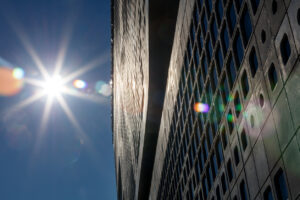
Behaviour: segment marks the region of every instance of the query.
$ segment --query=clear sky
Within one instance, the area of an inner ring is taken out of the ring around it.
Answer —
[[[12,96],[0,95],[0,200],[77,200],[116,199],[115,173],[111,127],[111,111],[109,91],[103,92],[99,86],[110,83],[110,0],[1,0],[0,13],[0,57],[13,64],[15,66],[0,66],[1,67],[21,67],[25,72],[24,79],[30,79],[44,81],[42,74],[38,68],[37,59],[32,55],[36,54],[51,76],[55,68],[59,55],[63,55],[64,60],[60,74],[62,79],[81,69],[86,69],[85,65],[92,66],[90,70],[70,79],[66,86],[83,98],[80,98],[63,93],[61,94],[74,118],[70,120],[58,99],[54,97],[52,106],[49,113],[46,125],[42,126],[43,117],[48,98],[47,94],[28,105],[19,109],[14,110],[15,107],[41,90],[37,87],[26,82],[18,93]],[[77,89],[71,84],[76,78],[86,81],[87,87],[83,89]],[[65,54],[61,53],[64,46],[66,49]]]

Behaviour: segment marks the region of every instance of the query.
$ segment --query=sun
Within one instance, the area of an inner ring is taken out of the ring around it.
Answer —
[[[43,86],[43,90],[45,94],[51,97],[56,97],[62,93],[64,84],[63,83],[61,76],[57,75],[55,75],[55,76],[47,78],[44,82]]]

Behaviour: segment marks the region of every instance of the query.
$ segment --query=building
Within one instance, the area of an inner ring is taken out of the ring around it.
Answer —
[[[300,133],[299,129],[300,121],[300,89],[300,65],[299,61],[300,45],[300,0],[180,0],[175,34],[168,75],[168,79],[157,145],[149,199],[218,199],[268,199],[300,199]],[[196,109],[203,112],[195,112],[194,107],[196,103]],[[207,103],[210,109],[203,109]]]
[[[113,91],[113,128],[118,194],[118,199],[199,199],[203,200],[222,199],[298,199],[300,195],[300,114],[300,83],[300,1],[296,0],[180,0],[178,10],[175,1],[162,1],[167,7],[159,5],[158,1],[138,1],[114,0],[112,5],[113,15],[112,19]],[[164,30],[165,37],[160,37],[161,32],[157,28],[157,23],[165,27],[165,20],[158,20],[170,10],[172,14],[168,15],[172,25]]]
[[[115,162],[117,182],[118,199],[147,199],[149,193],[156,146],[165,92],[169,64],[175,29],[178,7],[178,0],[153,0],[149,1],[139,0],[111,0],[112,42],[112,77],[113,81],[112,116],[113,141],[115,153]]]

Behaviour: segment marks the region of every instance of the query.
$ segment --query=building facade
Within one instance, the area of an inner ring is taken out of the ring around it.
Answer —
[[[223,199],[244,200],[253,199],[280,200],[300,198],[300,95],[300,0],[181,0],[179,6],[162,114],[160,125],[150,188],[149,199],[198,199],[202,200]],[[208,104],[209,109],[196,112],[194,108],[196,103]]]
[[[149,1],[141,0],[111,0],[112,44],[112,78],[113,82],[112,115],[113,142],[115,153],[115,162],[118,199],[147,199],[149,194],[158,133],[162,110],[169,64],[174,35],[179,0],[164,0],[166,1],[154,0]]]

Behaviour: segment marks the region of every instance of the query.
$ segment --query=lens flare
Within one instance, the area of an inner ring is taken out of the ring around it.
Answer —
[[[15,95],[21,91],[23,85],[23,81],[14,77],[13,69],[8,68],[4,67],[0,67],[0,95],[5,96],[11,96]]]
[[[208,104],[202,103],[198,103],[200,102],[196,103],[195,103],[194,107],[194,111],[198,113],[201,112],[201,113],[205,113],[209,112],[210,109]]]
[[[73,80],[73,85],[75,88],[82,89],[86,88],[87,85],[85,81],[81,80],[75,80],[74,82]]]
[[[233,115],[232,114],[228,114],[227,116],[227,120],[230,122],[234,122],[234,120],[235,120]]]
[[[46,81],[43,87],[45,92],[48,96],[56,96],[61,93],[61,92],[63,88],[62,80],[60,76],[58,75],[55,76],[47,80]]]
[[[23,78],[25,73],[23,69],[21,68],[14,68],[12,74],[14,78],[19,80]]]
[[[106,96],[110,96],[111,94],[111,86],[110,84],[106,84],[106,83],[102,81],[98,81],[95,85],[95,89],[98,93],[103,95]]]

